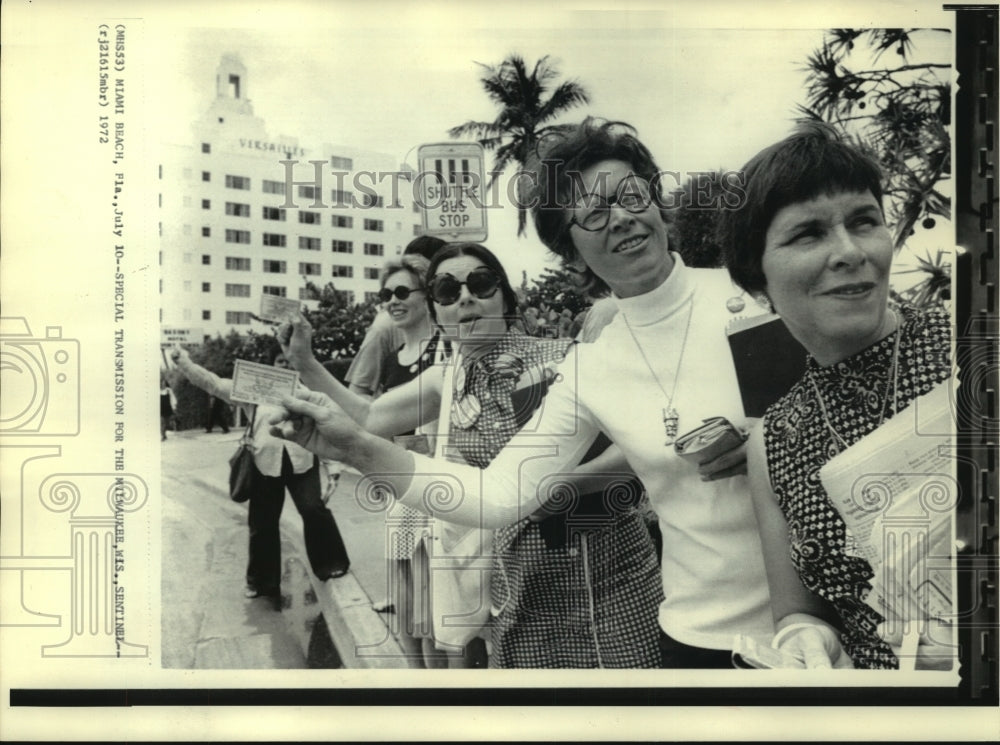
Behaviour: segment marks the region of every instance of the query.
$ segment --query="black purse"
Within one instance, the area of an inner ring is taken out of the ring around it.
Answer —
[[[258,471],[254,462],[253,436],[252,432],[256,410],[255,406],[250,421],[244,432],[236,451],[229,460],[230,468],[229,485],[231,499],[235,502],[244,502],[249,500],[256,487]]]

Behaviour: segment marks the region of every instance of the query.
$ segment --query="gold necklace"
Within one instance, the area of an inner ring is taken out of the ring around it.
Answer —
[[[681,365],[686,348],[687,340],[693,314],[693,294],[687,302],[690,306],[681,347],[677,362],[671,390],[669,396],[649,361],[630,324],[627,315],[622,314],[626,327],[654,380],[667,400],[667,407],[662,409],[663,421],[666,436],[665,447],[673,445],[677,437],[679,429],[679,414],[673,403],[677,387]]]
[[[898,358],[901,338],[903,330],[898,317],[894,311],[890,310],[896,323],[896,336],[894,341],[890,373],[887,377],[880,418],[876,428],[880,427],[885,421],[890,385],[892,386],[893,398],[893,417],[898,413]],[[833,426],[817,383],[812,370],[810,370],[808,376],[811,385],[816,396],[824,423],[827,428],[845,450],[850,446]]]

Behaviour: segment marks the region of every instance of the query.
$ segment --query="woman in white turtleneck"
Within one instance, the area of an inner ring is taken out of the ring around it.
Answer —
[[[728,668],[735,634],[770,635],[773,629],[764,564],[745,472],[745,450],[742,445],[699,467],[679,457],[672,446],[676,437],[715,415],[746,423],[725,329],[733,286],[724,270],[688,268],[670,248],[659,200],[658,169],[649,152],[626,125],[585,121],[546,150],[533,217],[540,237],[571,268],[590,280],[592,287],[609,288],[620,311],[594,344],[576,345],[561,367],[562,381],[551,388],[544,407],[484,470],[416,457],[371,438],[319,397],[287,402],[291,414],[274,431],[320,453],[344,459],[362,470],[398,474],[389,480],[404,503],[433,513],[435,501],[430,497],[441,484],[444,471],[463,487],[462,498],[442,506],[451,522],[501,527],[542,506],[551,476],[577,462],[601,430],[618,446],[647,489],[663,535],[662,578],[665,599],[658,609],[663,667]]]

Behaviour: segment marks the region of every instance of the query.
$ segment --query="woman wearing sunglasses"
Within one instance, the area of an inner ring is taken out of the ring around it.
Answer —
[[[490,667],[653,667],[657,662],[655,610],[661,599],[654,547],[635,505],[640,494],[623,488],[630,475],[617,468],[612,504],[585,507],[569,501],[534,514],[521,513],[493,535],[492,578],[483,597],[474,596],[467,612],[492,609]],[[543,403],[557,363],[563,359],[570,342],[526,336],[515,327],[516,296],[498,259],[478,243],[447,245],[435,255],[429,267],[430,313],[456,346],[457,359],[450,372],[431,370],[369,404],[328,380],[308,358],[308,329],[297,323],[287,347],[306,384],[324,390],[370,432],[387,434],[413,427],[447,409],[446,446],[439,441],[437,456],[484,469]],[[436,643],[449,649],[476,630],[474,625],[446,628],[442,617],[461,615],[456,607],[449,614],[443,606],[452,599],[435,594],[433,600]],[[588,485],[582,480],[587,472],[606,470],[607,457],[592,460],[575,474],[554,474],[549,487],[554,493]],[[470,544],[469,530],[443,526],[439,541]],[[373,469],[364,472],[379,482],[391,477]],[[588,451],[584,447],[564,471],[570,471]],[[443,571],[435,584],[445,586],[451,572]],[[438,516],[447,520],[447,509]]]
[[[629,126],[586,120],[545,147],[532,217],[541,240],[594,288],[609,287],[619,312],[594,343],[574,345],[560,369],[561,381],[550,389],[543,408],[484,470],[430,461],[371,437],[338,407],[314,392],[285,400],[286,419],[275,421],[274,432],[325,455],[346,460],[364,472],[385,472],[385,482],[402,502],[464,524],[505,526],[540,508],[550,498],[549,479],[576,463],[602,430],[616,444],[647,489],[663,535],[662,584],[664,599],[655,613],[660,626],[661,666],[694,668],[731,667],[731,649],[736,634],[771,636],[773,625],[761,547],[746,477],[744,444],[699,464],[680,456],[674,447],[677,437],[712,417],[725,417],[737,425],[746,423],[733,361],[726,338],[727,302],[738,293],[724,270],[688,268],[669,247],[666,216],[660,200],[659,167]],[[441,506],[429,497],[445,477],[463,486],[462,498]]]
[[[411,254],[386,264],[381,272],[379,298],[387,317],[402,338],[402,344],[378,366],[381,372],[373,391],[377,396],[412,380],[434,364],[439,350],[443,348],[439,331],[435,329],[430,320],[424,282],[429,264],[428,260],[419,254]],[[423,640],[430,638],[429,612],[421,602],[427,591],[427,584],[414,585],[412,562],[414,552],[429,524],[428,518],[422,513],[397,502],[392,505],[386,516],[386,553],[389,590],[387,608],[395,611],[393,629],[405,653],[413,659],[422,660],[425,667],[436,667],[439,661],[428,642],[426,652]]]

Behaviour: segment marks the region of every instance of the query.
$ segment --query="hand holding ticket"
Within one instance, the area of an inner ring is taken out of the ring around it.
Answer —
[[[299,315],[301,305],[300,301],[274,295],[266,294],[261,296],[260,317],[266,320],[277,322],[290,321],[295,319]]]
[[[232,382],[231,400],[247,403],[279,406],[285,397],[294,396],[298,383],[298,373],[292,370],[253,363],[243,360],[236,360]]]

